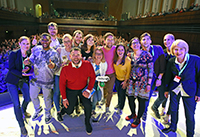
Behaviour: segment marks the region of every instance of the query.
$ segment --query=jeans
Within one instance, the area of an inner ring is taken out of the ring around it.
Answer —
[[[60,76],[55,75],[55,82],[53,92],[54,92],[53,95],[53,100],[56,107],[57,112],[61,111],[60,110],[60,96],[59,83],[59,78]]]
[[[96,90],[93,95],[92,104],[92,110],[95,110],[97,102],[100,101],[101,101],[102,95],[102,93],[100,89],[97,90],[98,84],[98,82],[95,82],[94,87],[95,91]]]
[[[52,106],[52,89],[47,88],[46,85],[42,85],[40,86],[35,82],[31,81],[33,82],[30,82],[30,96],[34,106],[36,114],[37,113],[39,113],[40,109],[40,101],[38,97],[39,93],[41,90],[42,89],[44,99],[45,107],[46,105],[45,112],[45,117],[49,117],[51,114],[50,115],[50,110]]]
[[[7,83],[7,88],[9,93],[14,106],[14,110],[15,116],[17,120],[20,127],[24,127],[23,113],[26,112],[27,107],[29,102],[30,102],[30,98],[29,89],[28,83],[21,81],[19,81],[17,85],[12,85],[14,84]],[[18,90],[19,87],[23,95],[24,101],[23,99],[22,106],[20,104]]]
[[[165,87],[165,84],[163,80],[162,81],[161,87],[160,85],[158,88],[158,92],[159,90],[158,95],[158,96],[153,105],[154,108],[157,109],[158,109],[158,108],[160,105],[161,104],[166,100],[168,99],[164,96],[165,89],[164,85]]]
[[[117,91],[118,95],[118,107],[122,110],[124,107],[126,96],[126,89],[123,89],[121,84],[122,84],[123,81],[121,81],[116,78],[115,83],[115,87]]]

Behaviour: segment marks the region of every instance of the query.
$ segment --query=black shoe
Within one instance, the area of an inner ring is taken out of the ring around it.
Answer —
[[[170,128],[166,128],[162,129],[163,134],[164,133],[168,133],[172,131],[173,132],[175,132],[175,130],[174,130],[169,127]]]
[[[63,118],[61,112],[60,112],[58,113],[57,114],[57,119],[59,122],[63,122]]]
[[[80,110],[79,106],[76,106],[75,108],[76,114],[80,114]]]
[[[27,136],[28,134],[27,129],[25,127],[24,125],[24,127],[20,127],[21,133],[23,136]]]
[[[85,123],[86,129],[86,133],[89,135],[93,134],[92,133],[92,127],[90,123],[86,124]]]
[[[157,118],[160,119],[160,115],[158,109],[157,109],[152,106],[151,108]]]
[[[31,114],[27,112],[24,112],[25,119],[26,118],[30,118],[31,116]]]

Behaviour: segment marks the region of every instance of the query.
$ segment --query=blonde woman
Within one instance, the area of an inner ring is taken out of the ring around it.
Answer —
[[[98,76],[105,76],[105,73],[107,69],[107,62],[105,60],[104,54],[102,49],[100,48],[96,48],[93,53],[93,57],[92,55],[93,60],[92,65],[95,71],[96,78]],[[97,102],[100,101],[101,101],[102,97],[102,93],[99,87],[97,86],[101,86],[100,85],[98,81],[95,81],[94,87],[95,91],[93,95],[92,104],[92,114],[95,114],[95,110]]]

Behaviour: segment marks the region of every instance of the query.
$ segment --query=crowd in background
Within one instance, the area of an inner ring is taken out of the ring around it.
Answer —
[[[7,74],[8,68],[8,60],[9,54],[11,50],[15,50],[20,48],[17,39],[11,39],[7,40],[5,39],[0,45],[0,93],[5,92],[7,91],[6,84],[4,80],[5,75]],[[104,44],[103,36],[102,35],[96,36],[98,35],[94,36],[95,45],[98,46],[103,46]],[[116,45],[121,42],[126,43],[124,44],[128,45],[128,41],[121,37],[122,36],[117,36],[115,39],[115,45]],[[40,34],[38,34],[30,36],[31,41],[33,41],[35,36],[35,38],[38,42],[40,38]],[[64,34],[64,33],[60,34],[57,34],[58,38],[62,38]],[[31,45],[32,48],[35,45]]]
[[[126,18],[128,19],[127,20],[132,20],[136,19],[149,17],[160,16],[164,16],[170,14],[182,13],[184,12],[195,11],[200,10],[200,5],[192,3],[192,5],[188,8],[184,7],[186,8],[180,8],[180,9],[178,8],[174,9],[170,9],[167,11],[155,12],[157,13],[153,12],[149,12],[144,14],[145,15],[140,14],[136,16],[130,16],[130,18]],[[121,19],[122,21],[125,20],[126,20],[126,19]]]

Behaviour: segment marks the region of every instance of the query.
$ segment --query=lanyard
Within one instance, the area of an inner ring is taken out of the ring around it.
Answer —
[[[22,61],[22,69],[26,68],[25,67],[24,63],[23,65],[23,61],[24,61],[22,56],[21,55]]]
[[[189,60],[189,54],[186,54],[186,55],[187,58],[186,63],[183,68],[179,71],[178,75],[180,76],[182,72],[183,72],[187,65]]]
[[[151,44],[152,52],[152,56],[154,56],[154,50],[152,45]]]

